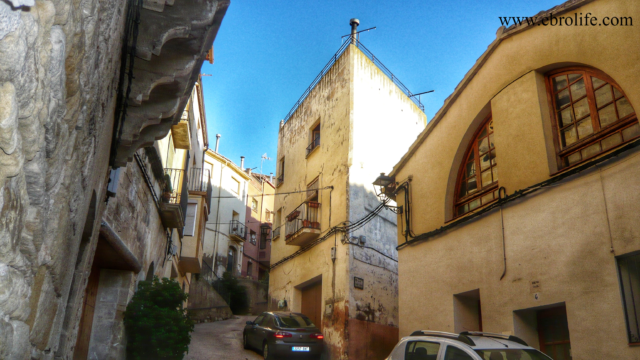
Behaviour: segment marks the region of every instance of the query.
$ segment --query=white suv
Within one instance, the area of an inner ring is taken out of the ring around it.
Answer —
[[[552,360],[550,357],[529,346],[521,339],[514,336],[480,332],[463,332],[459,334],[424,330],[413,332],[410,336],[402,338],[386,360]]]

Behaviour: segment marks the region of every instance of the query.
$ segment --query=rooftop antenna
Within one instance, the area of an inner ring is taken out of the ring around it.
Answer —
[[[414,94],[409,97],[410,98],[417,96],[418,96],[418,100],[420,104],[421,102],[421,100],[420,95],[434,92],[434,90],[429,90],[431,91],[421,92],[423,93]]]
[[[271,160],[271,158],[267,156],[267,153],[264,153],[261,158],[261,164],[260,168],[261,168],[260,174],[262,175],[263,173],[262,169],[263,165],[263,162],[266,160]]]
[[[345,35],[341,37],[343,41],[345,37],[349,37],[351,38],[351,42],[355,44],[357,39],[359,39],[359,34],[363,32],[366,32],[377,29],[374,27],[359,31],[357,31],[357,27],[360,25],[359,19],[353,18],[350,21],[351,29],[352,29],[350,34]]]

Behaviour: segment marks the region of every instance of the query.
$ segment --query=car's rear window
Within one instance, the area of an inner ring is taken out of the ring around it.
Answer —
[[[552,359],[537,350],[529,349],[487,349],[481,350],[475,349],[476,353],[480,355],[482,359],[487,360],[498,360],[496,359],[505,360],[549,360]]]
[[[287,315],[283,316],[281,315],[277,317],[282,327],[290,328],[311,327],[316,327],[306,316],[300,315],[290,314],[292,315]]]

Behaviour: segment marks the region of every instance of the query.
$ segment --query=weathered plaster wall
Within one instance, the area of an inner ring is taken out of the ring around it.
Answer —
[[[323,233],[346,220],[354,222],[364,217],[379,204],[371,184],[381,171],[389,171],[406,149],[403,145],[389,149],[384,142],[399,142],[408,146],[426,123],[426,116],[359,50],[351,45],[318,84],[292,117],[280,128],[278,160],[285,158],[284,182],[277,188],[277,192],[303,191],[314,178],[319,177],[319,187],[333,186],[334,190],[320,190],[319,197],[321,208],[321,229]],[[291,310],[301,311],[301,288],[314,279],[322,279],[323,331],[333,359],[385,357],[397,341],[398,308],[397,303],[397,268],[395,244],[395,216],[385,211],[360,230],[347,234],[339,234],[322,242],[303,254],[273,269],[270,274],[270,306],[274,309],[279,300],[286,299]],[[275,208],[282,210],[282,223],[286,222],[286,216],[305,200],[306,192],[276,196]],[[297,246],[286,245],[284,226],[280,237],[273,240],[271,264],[298,250]],[[311,141],[311,130],[320,122],[321,146],[307,156],[306,149]],[[342,244],[342,238],[360,235],[367,236],[366,248]],[[353,276],[365,278],[365,290],[353,289]],[[331,260],[331,247],[336,247],[336,261]]]
[[[627,345],[626,327],[617,275],[615,256],[640,250],[640,228],[637,222],[639,151],[632,152],[518,201],[502,206],[507,267],[504,279],[499,280],[504,270],[501,214],[497,210],[422,243],[401,249],[399,255],[400,335],[405,336],[417,329],[454,331],[454,294],[479,289],[484,331],[514,333],[530,338],[532,330],[522,329],[521,315],[516,316],[515,311],[562,302],[566,303],[573,359],[636,359],[639,349]],[[640,87],[636,81],[640,68],[640,46],[636,40],[640,34],[637,27],[536,27],[503,40],[467,85],[453,104],[435,123],[428,126],[429,135],[408,158],[403,168],[395,171],[397,180],[413,175],[412,190],[413,232],[419,234],[437,229],[452,217],[453,190],[462,155],[483,114],[492,111],[500,176],[499,183],[509,194],[548,178],[557,168],[550,130],[549,107],[542,75],[549,70],[571,64],[587,65],[602,70],[616,80],[637,110],[640,103]],[[593,1],[573,12],[602,16],[613,14],[636,17],[640,15],[640,4],[633,1]],[[534,299],[529,284],[537,279],[542,285],[538,301]],[[597,328],[599,337],[594,339],[592,330]],[[398,243],[404,242],[404,236],[398,235]],[[572,11],[562,16],[574,16]]]
[[[76,260],[86,218],[101,213],[119,66],[125,1],[90,1],[75,2],[68,1],[27,1],[25,6],[12,8],[11,4],[19,6],[15,1],[0,2],[0,145],[0,302],[0,359],[51,358],[55,354],[66,354],[67,349],[58,349],[61,332],[66,339],[66,332],[74,326],[65,320],[68,299],[76,262],[80,263],[79,274],[86,268],[86,251]],[[92,214],[88,214],[90,200],[94,191],[98,200]],[[66,344],[73,344],[75,335],[71,333]],[[88,226],[90,235],[100,226]]]
[[[274,219],[274,201],[275,187],[269,182],[265,180],[263,185],[256,177],[256,175],[252,175],[252,179],[249,183],[248,188],[248,203],[246,209],[247,240],[243,247],[243,255],[241,276],[248,276],[255,280],[259,280],[260,270],[265,274],[269,272],[269,263],[271,248],[271,240],[267,241],[264,249],[260,249],[261,243],[261,224],[273,223]],[[256,240],[255,244],[251,243],[250,238],[250,229],[256,233]],[[258,202],[257,211],[253,211],[251,204],[253,198]],[[248,275],[248,265],[251,260],[252,266],[252,273]],[[266,216],[267,211],[271,214],[268,222]],[[264,253],[264,258],[260,258],[260,253]],[[273,224],[272,229],[278,225]]]
[[[372,183],[381,172],[388,173],[405,152],[410,144],[426,125],[426,116],[374,63],[358,50],[354,55],[355,68],[354,81],[353,125],[349,175],[349,218],[352,223],[363,218],[380,204],[375,194]],[[386,209],[364,227],[349,234],[352,242],[359,242],[352,237],[366,236],[366,243],[362,246],[351,246],[350,253],[350,343],[349,358],[385,358],[398,341],[398,270],[396,244],[397,230],[395,214]],[[364,278],[364,289],[355,289],[353,277]]]
[[[333,190],[319,190],[319,201],[321,205],[320,224],[322,233],[339,223],[347,220],[348,157],[350,144],[353,66],[353,49],[348,48],[313,90],[296,112],[280,130],[278,142],[278,161],[284,157],[286,163],[283,183],[277,188],[277,192],[303,191],[314,178],[319,177],[319,187],[334,186]],[[301,292],[299,285],[318,277],[322,278],[322,301],[323,305],[322,323],[325,342],[332,350],[333,358],[341,358],[346,355],[346,321],[349,312],[348,263],[348,247],[333,237],[321,243],[302,255],[271,270],[269,288],[270,308],[277,309],[277,301],[286,299],[290,310],[301,311]],[[305,192],[276,196],[275,209],[282,209],[282,222],[286,221],[286,216],[305,200]],[[285,245],[285,229],[283,225],[280,237],[272,241],[271,256],[272,264],[298,250],[299,246]],[[319,119],[321,127],[321,145],[306,158],[306,149],[311,141],[311,129]],[[331,249],[337,246],[337,257],[334,263],[331,259]]]
[[[212,192],[211,209],[208,220],[205,226],[205,234],[203,246],[204,253],[203,258],[203,268],[207,271],[211,271],[208,266],[213,267],[217,276],[221,278],[227,267],[227,255],[229,247],[233,246],[236,250],[236,259],[235,274],[241,274],[243,244],[229,238],[229,227],[234,211],[239,214],[238,219],[240,223],[245,224],[248,181],[249,177],[228,159],[216,154],[211,149],[205,153],[205,162],[212,166]],[[240,190],[238,193],[236,184],[233,179],[238,180],[240,184]]]

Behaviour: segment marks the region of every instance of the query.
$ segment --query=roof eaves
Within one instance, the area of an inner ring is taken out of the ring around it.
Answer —
[[[548,10],[539,12],[535,17],[538,20],[533,24],[525,23],[518,25],[513,25],[508,28],[501,26],[497,31],[495,40],[489,44],[487,49],[476,61],[473,67],[468,71],[449,97],[445,100],[443,105],[434,116],[410,147],[407,152],[393,168],[388,176],[395,176],[404,166],[417,150],[420,145],[424,142],[433,129],[444,116],[480,69],[502,41],[519,33],[535,26],[550,14],[559,15],[573,10],[597,0],[569,0]]]

